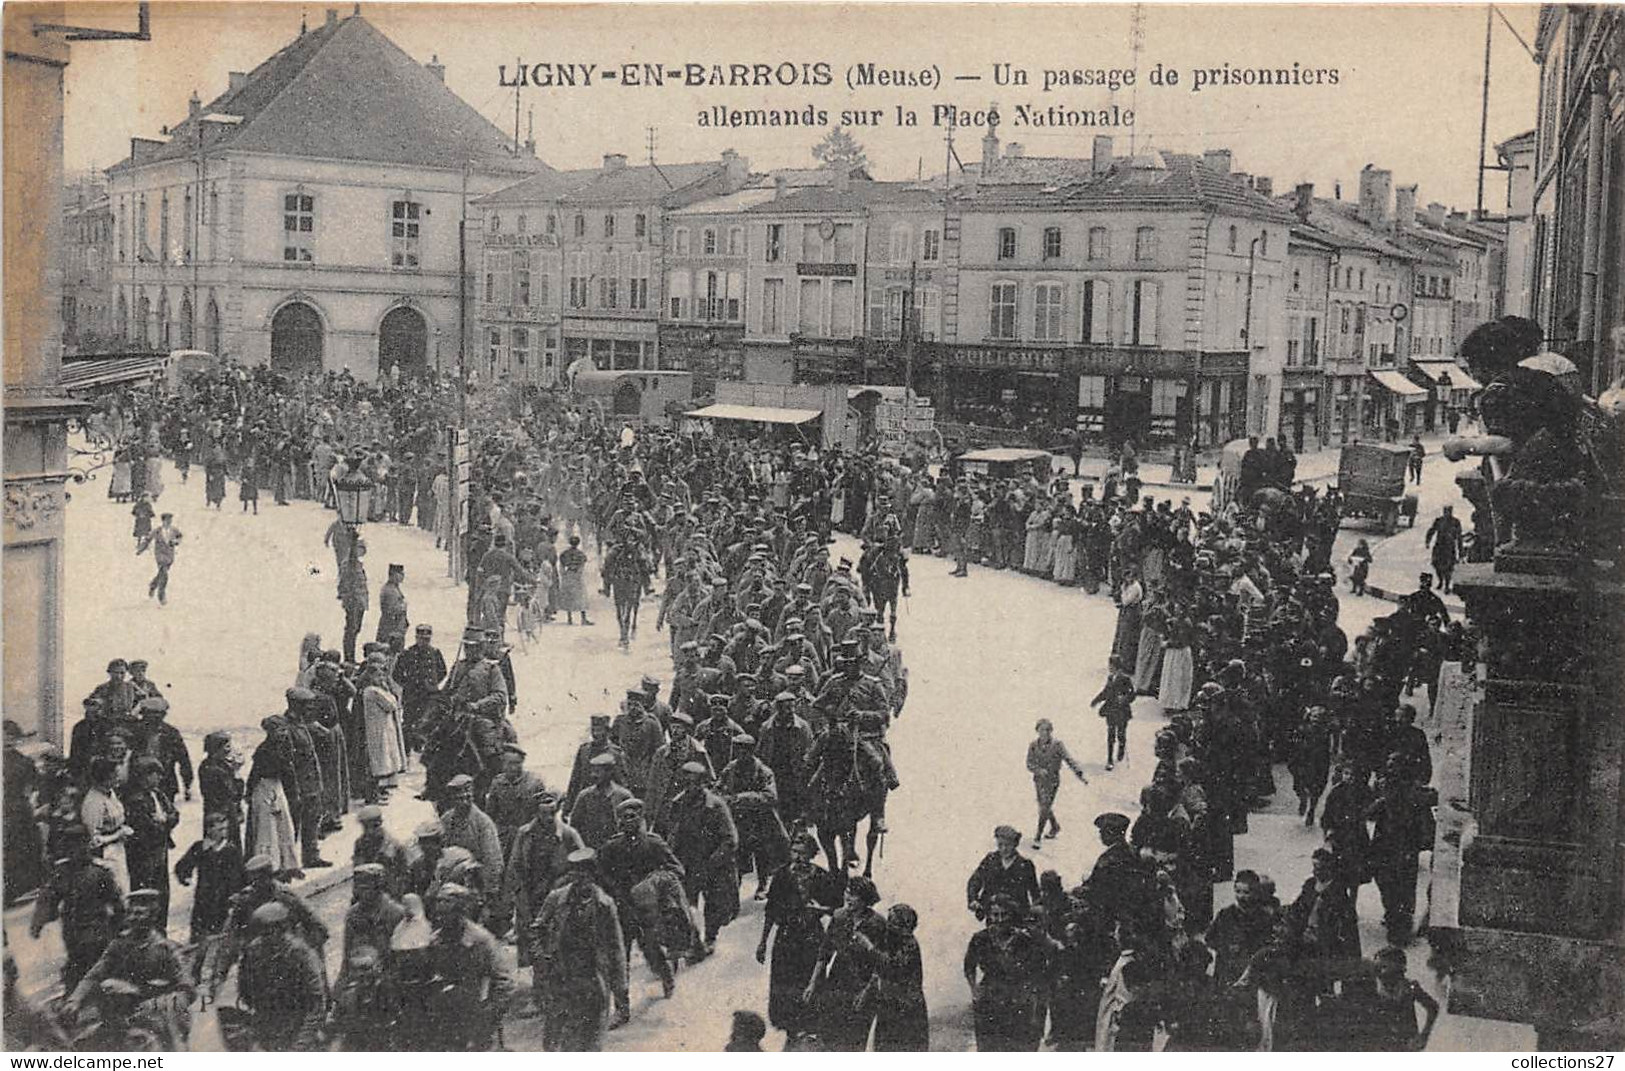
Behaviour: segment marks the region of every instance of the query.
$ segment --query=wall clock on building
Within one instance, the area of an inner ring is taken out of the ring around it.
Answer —
[[[834,235],[836,229],[835,224],[832,220],[826,219],[818,223],[818,232],[821,238],[826,241],[830,240]]]
[[[1406,319],[1408,315],[1408,309],[1404,304],[1396,303],[1389,310],[1390,314],[1395,321],[1402,321]]]

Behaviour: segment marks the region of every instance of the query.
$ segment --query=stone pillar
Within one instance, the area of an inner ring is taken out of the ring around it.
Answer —
[[[63,78],[69,51],[59,35],[33,33],[35,23],[64,23],[64,5],[8,6],[4,13],[4,303],[4,487],[3,498],[5,623],[3,707],[7,718],[59,745],[63,735],[62,661],[63,515],[67,469],[66,423],[90,407],[58,395],[60,353]]]

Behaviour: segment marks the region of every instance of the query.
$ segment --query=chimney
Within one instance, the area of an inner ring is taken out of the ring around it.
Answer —
[[[1271,178],[1267,176],[1255,176],[1253,185],[1256,192],[1262,196],[1267,198],[1273,196],[1273,183]]]
[[[843,193],[849,192],[851,187],[851,170],[849,166],[842,165],[835,168],[832,175],[832,187],[836,192]]]
[[[1369,226],[1382,228],[1388,225],[1392,188],[1392,173],[1385,169],[1379,169],[1369,163],[1360,173],[1359,202],[1359,218]]]
[[[1024,153],[1024,147],[1019,143],[1011,142],[1005,148],[1005,159],[1019,159],[1023,157]]]
[[[733,192],[742,188],[749,179],[749,160],[739,156],[734,149],[728,148],[721,153],[721,160],[724,170],[724,183],[726,192]]]
[[[1308,223],[1313,203],[1314,183],[1300,183],[1295,187],[1294,194],[1295,199],[1293,210],[1300,222]]]
[[[438,81],[444,83],[445,79],[445,66],[439,63],[437,54],[433,54],[429,63],[425,65],[429,72],[435,76]]]
[[[603,154],[603,172],[608,173],[613,173],[625,168],[627,161],[627,156],[623,153]]]
[[[1342,197],[1341,183],[1340,182],[1334,182],[1334,200],[1341,201]]]
[[[779,174],[774,175],[774,200],[779,200],[784,198],[787,192],[788,186],[788,181],[785,175]]]
[[[1205,150],[1202,157],[1203,166],[1207,169],[1216,173],[1225,174],[1231,172],[1232,154],[1230,149]]]
[[[325,24],[329,27],[335,26],[338,22],[338,11],[334,8],[327,8],[325,15]]]
[[[247,73],[239,71],[232,71],[228,73],[228,87],[230,91],[235,91],[241,89],[247,82]]]
[[[1426,217],[1430,226],[1439,227],[1443,224],[1446,214],[1446,205],[1435,202],[1427,204]]]
[[[1113,160],[1113,138],[1109,135],[1096,135],[1093,139],[1091,165],[1092,174],[1101,174],[1110,168]]]
[[[1395,187],[1395,221],[1396,229],[1402,232],[1413,230],[1416,222],[1416,208],[1417,188],[1415,184]]]
[[[982,141],[981,177],[985,179],[990,178],[996,171],[999,158],[999,141],[994,127],[990,126]]]
[[[201,114],[202,108],[202,103],[196,90],[194,90],[191,95],[188,101],[188,114],[190,118],[195,118]]]
[[[1243,187],[1250,187],[1252,178],[1251,174],[1244,172],[1235,172],[1234,175],[1240,182]]]

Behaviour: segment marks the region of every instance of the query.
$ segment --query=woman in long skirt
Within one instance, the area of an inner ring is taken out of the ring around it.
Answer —
[[[769,977],[768,1018],[773,1025],[785,1031],[793,1043],[814,1028],[813,1016],[803,996],[815,968],[824,935],[824,918],[837,907],[841,899],[839,880],[814,862],[820,847],[809,834],[802,834],[792,846],[793,860],[773,875],[768,886],[762,933],[756,952],[759,963],[767,957],[770,936],[774,934]]]
[[[253,512],[257,516],[257,505],[259,492],[257,458],[250,452],[243,458],[239,489],[239,496],[243,512],[249,511],[251,504]]]
[[[404,739],[400,725],[399,702],[386,686],[382,667],[374,668],[369,666],[365,679],[367,683],[362,695],[368,759],[368,769],[373,785],[369,798],[375,798],[379,792],[393,787],[396,775],[406,770]]]
[[[146,491],[155,502],[159,499],[164,489],[164,483],[162,475],[162,456],[155,450],[146,457]]]
[[[225,451],[218,444],[210,451],[205,466],[205,478],[206,506],[213,506],[218,509],[223,502],[226,494],[227,462]]]
[[[1119,662],[1127,669],[1133,669],[1137,663],[1139,639],[1140,635],[1143,592],[1132,567],[1125,570],[1118,617],[1110,658]]]
[[[1046,503],[1040,501],[1035,504],[1026,521],[1022,570],[1030,575],[1036,574],[1044,538],[1047,534],[1051,518],[1049,509]]]
[[[1168,623],[1164,648],[1159,696],[1163,710],[1169,714],[1183,712],[1189,708],[1194,681],[1194,667],[1189,623],[1175,618]]]
[[[1167,612],[1161,606],[1155,605],[1146,609],[1142,615],[1141,628],[1133,674],[1137,694],[1148,695],[1157,695],[1160,688],[1163,652],[1163,642],[1167,621]]]
[[[127,446],[120,446],[115,450],[111,477],[108,487],[108,496],[116,502],[123,502],[131,499],[132,475],[132,466],[130,450]]]
[[[922,959],[918,942],[914,935],[918,917],[912,906],[901,903],[892,906],[887,915],[887,932],[878,949],[879,966],[874,978],[878,984],[875,1048],[877,1052],[923,1052],[929,1049],[929,1020],[923,985]]]
[[[272,860],[273,874],[300,870],[300,856],[295,840],[295,831],[285,785],[294,783],[295,771],[289,729],[285,718],[275,714],[263,720],[261,725],[268,735],[255,751],[248,783],[249,816],[245,840],[245,856],[265,855]]]
[[[1069,586],[1076,580],[1076,559],[1075,536],[1077,527],[1071,507],[1062,506],[1056,513],[1051,526],[1053,534],[1053,563],[1051,577],[1057,583]]]

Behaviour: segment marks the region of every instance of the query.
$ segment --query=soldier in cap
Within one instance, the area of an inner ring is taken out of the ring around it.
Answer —
[[[513,905],[514,925],[520,966],[529,966],[532,961],[532,924],[547,894],[566,873],[568,855],[584,846],[579,833],[560,819],[558,794],[541,788],[539,781],[534,801],[535,817],[518,829],[508,856],[502,887],[505,900]]]
[[[627,773],[627,755],[612,738],[610,717],[604,714],[592,714],[589,720],[589,739],[578,746],[573,762],[571,774],[565,795],[567,800],[573,802],[586,787],[593,783],[594,779],[590,766],[591,760],[602,754],[610,754],[614,766],[615,780],[624,786],[630,779]]]
[[[1139,855],[1125,840],[1131,823],[1127,816],[1117,812],[1108,812],[1096,816],[1095,823],[1104,849],[1096,860],[1087,882],[1102,910],[1109,919],[1133,923],[1146,919],[1149,910],[1156,911],[1151,875]]]
[[[739,914],[738,831],[727,803],[710,788],[711,775],[707,765],[692,760],[681,767],[680,790],[671,803],[671,847],[685,868],[685,887],[691,907],[704,898],[704,941],[691,960],[697,961],[711,955],[718,931]]]
[[[720,770],[728,765],[732,758],[733,739],[745,731],[728,713],[732,700],[730,695],[718,693],[710,696],[707,703],[707,717],[695,725],[694,736],[705,749],[714,769]]]
[[[626,786],[636,794],[645,791],[649,765],[656,751],[666,742],[664,725],[650,709],[648,692],[639,688],[627,690],[621,712],[611,725],[611,736],[626,755]]]
[[[382,808],[375,804],[368,804],[356,811],[360,829],[354,844],[352,862],[354,866],[379,865],[384,873],[384,888],[392,896],[398,897],[410,890],[411,855],[406,846],[389,834],[384,827]]]
[[[427,952],[439,990],[431,995],[430,1018],[444,1033],[440,1044],[454,1051],[487,1051],[495,1046],[497,1034],[513,983],[502,963],[500,944],[483,926],[469,918],[472,905],[471,891],[455,883],[446,883],[435,892],[432,913],[435,926]]]
[[[252,1028],[257,1044],[264,1051],[318,1051],[322,1048],[320,1034],[327,1012],[327,987],[324,968],[317,951],[307,944],[283,902],[271,901],[256,907],[249,919],[250,938],[239,970],[238,1000],[252,1014]]]
[[[379,619],[376,641],[389,645],[391,652],[399,652],[404,648],[406,634],[409,622],[406,598],[401,588],[405,575],[405,566],[393,563],[388,566],[386,583],[379,589]]]
[[[425,895],[434,878],[440,857],[445,850],[445,836],[442,822],[438,818],[427,820],[419,824],[414,831],[416,850],[411,859],[408,874],[407,892],[421,897]]]
[[[153,890],[159,899],[156,911],[156,924],[161,932],[167,931],[170,890],[169,853],[174,846],[172,832],[180,820],[173,803],[161,792],[162,770],[156,760],[143,756],[132,763],[131,777],[124,796],[126,823],[131,831],[125,842],[131,887]]]
[[[497,827],[499,843],[506,859],[518,829],[534,818],[536,811],[535,799],[545,788],[541,780],[523,768],[527,754],[517,743],[505,743],[500,750],[501,768],[492,780],[486,794],[483,808]]]
[[[403,728],[409,748],[421,751],[426,733],[423,723],[433,697],[438,694],[442,683],[447,677],[447,667],[443,653],[433,645],[433,627],[428,624],[418,624],[415,629],[415,642],[397,655],[393,675],[401,687],[401,701]]]
[[[598,868],[603,886],[614,899],[620,912],[628,954],[635,939],[652,971],[661,980],[665,996],[671,996],[676,982],[668,952],[690,951],[696,937],[683,890],[684,868],[664,839],[646,828],[644,802],[634,798],[621,801],[617,809],[618,832],[599,849]]]
[[[685,711],[675,711],[670,718],[670,734],[668,742],[656,751],[650,763],[645,796],[651,828],[665,835],[670,827],[668,819],[671,801],[679,789],[680,770],[688,762],[700,762],[709,771],[715,772],[706,750],[693,735],[693,718]]]
[[[469,851],[493,882],[499,881],[503,866],[503,854],[495,823],[474,801],[474,781],[467,774],[459,774],[447,783],[446,808],[440,815],[446,847],[459,846]]]
[[[63,992],[72,993],[83,976],[95,964],[122,927],[125,911],[122,893],[109,867],[96,858],[91,849],[89,830],[77,823],[65,827],[58,836],[58,846],[66,857],[55,861],[48,880],[36,898],[29,927],[30,938],[38,939],[47,923],[59,918],[66,957],[62,971]]]
[[[569,855],[570,872],[565,883],[547,895],[535,924],[535,974],[544,1013],[544,1048],[548,1051],[601,1051],[605,1032],[631,1020],[625,945],[615,902],[596,881],[596,852],[585,847]],[[611,1000],[616,1011],[612,1024],[607,1020]]]
[[[616,827],[615,810],[622,801],[632,798],[632,793],[615,779],[618,766],[616,753],[603,751],[588,761],[591,783],[580,791],[571,803],[568,815],[569,820],[587,846],[595,848],[601,845],[613,835]]]
[[[138,1021],[160,1033],[168,1050],[183,1049],[190,1026],[189,1008],[195,984],[179,947],[162,935],[158,915],[160,896],[155,890],[140,889],[130,892],[126,904],[126,929],[115,937],[65,1001],[65,1010],[71,1017],[105,980],[115,979],[137,986],[142,1004]]]
[[[765,899],[769,877],[787,861],[789,853],[788,839],[778,808],[779,798],[775,773],[757,755],[756,737],[742,732],[733,739],[733,759],[719,776],[718,791],[733,813],[739,836],[739,871],[753,870],[757,878],[756,899]]]
[[[645,674],[640,681],[640,687],[646,698],[646,705],[648,709],[660,722],[664,729],[669,719],[672,707],[659,699],[660,681],[655,677]]]
[[[99,1016],[96,1024],[71,1040],[72,1048],[82,1052],[160,1052],[166,1049],[163,1037],[132,1019],[143,998],[141,986],[119,978],[108,978],[101,982],[93,996]],[[14,1013],[8,999],[8,1018]]]
[[[352,901],[344,919],[343,942],[343,956],[346,967],[354,953],[360,948],[387,949],[394,930],[406,915],[405,909],[389,891],[387,870],[381,863],[367,862],[354,866]]]
[[[287,690],[285,696],[287,707],[284,717],[292,762],[293,783],[285,786],[301,850],[301,866],[306,869],[324,868],[333,865],[319,855],[320,826],[323,809],[323,783],[321,778],[320,761],[313,738],[304,720],[313,706],[314,694],[310,689],[295,687]]]
[[[140,721],[133,727],[132,754],[152,758],[161,770],[161,789],[172,804],[184,785],[185,800],[191,801],[194,775],[192,762],[179,730],[165,720],[170,707],[169,701],[158,695],[143,697],[138,706]]]
[[[994,830],[995,850],[985,855],[967,882],[967,906],[979,920],[986,917],[988,906],[995,897],[1007,896],[1015,903],[1022,918],[1040,900],[1036,870],[1031,860],[1019,853],[1021,833],[1010,825],[1000,825]]]

